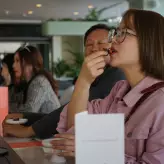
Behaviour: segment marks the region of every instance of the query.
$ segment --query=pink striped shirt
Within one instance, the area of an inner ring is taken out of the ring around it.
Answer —
[[[137,110],[127,123],[125,127],[125,158],[126,164],[164,164],[164,87],[156,91],[141,104],[137,109]],[[160,81],[149,77],[145,77],[137,86],[130,90],[130,84],[126,81],[119,81],[113,88],[109,95],[105,99],[99,100],[101,99],[94,100],[88,104],[87,110],[91,114],[114,113],[124,113],[126,117],[133,107],[143,94],[140,92],[144,89],[147,88],[156,83]],[[73,127],[70,129],[66,129],[67,117],[67,105],[61,114],[61,115],[57,130],[60,133],[66,132],[69,133],[74,133]]]

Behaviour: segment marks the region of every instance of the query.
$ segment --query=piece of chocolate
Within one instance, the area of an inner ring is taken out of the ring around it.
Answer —
[[[14,118],[13,121],[19,121],[19,118]]]

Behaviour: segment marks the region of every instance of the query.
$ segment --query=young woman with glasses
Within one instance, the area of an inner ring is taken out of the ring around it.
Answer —
[[[112,44],[110,51],[110,65],[122,69],[126,76],[127,81],[120,81],[114,86],[112,90],[106,98],[101,100],[93,100],[92,102],[88,102],[89,92],[89,88],[96,77],[103,73],[106,64],[104,59],[107,54],[107,52],[102,51],[91,54],[85,60],[79,77],[76,83],[74,92],[71,101],[62,113],[58,128],[59,133],[68,133],[66,134],[60,134],[55,137],[60,138],[64,139],[52,142],[55,149],[64,150],[58,155],[65,156],[74,156],[75,147],[74,138],[74,120],[75,114],[88,110],[88,112],[92,114],[119,113],[125,113],[125,163],[134,164],[162,164],[164,160],[164,82],[164,18],[160,14],[150,11],[130,9],[124,15],[119,27],[116,31],[110,31],[109,36],[109,40]]]

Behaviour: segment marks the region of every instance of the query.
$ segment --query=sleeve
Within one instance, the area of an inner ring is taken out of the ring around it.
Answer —
[[[18,111],[21,112],[32,112],[37,113],[39,110],[42,104],[44,103],[45,99],[45,94],[44,94],[45,92],[44,87],[45,87],[44,85],[40,83],[39,78],[35,78],[31,83],[29,86],[27,93],[27,98],[26,103],[19,106]]]
[[[61,111],[63,110],[64,106],[61,107],[55,110],[49,114],[46,115],[39,120],[35,122],[32,126],[33,129],[37,137],[42,139],[52,137],[50,136],[54,136],[53,135],[58,133],[56,129],[57,125],[59,121]]]
[[[24,125],[26,126],[30,126],[36,122],[37,121],[41,119],[45,116],[47,115],[43,113],[39,113],[25,112],[27,113],[23,113],[23,117],[28,119],[28,122]]]
[[[67,111],[68,105],[66,105],[60,115],[60,118],[56,129],[58,132],[59,133],[69,133],[73,134],[74,133],[74,129],[73,125],[70,129],[66,129],[67,121]]]
[[[143,154],[141,158],[142,159],[137,160],[133,157],[131,156],[125,155],[125,163],[128,164],[163,164],[164,162],[164,129],[161,129],[159,130],[154,134],[148,138],[146,145],[146,150]]]
[[[109,95],[104,99],[100,99],[94,100],[90,102],[88,100],[87,110],[89,114],[97,114],[110,113],[110,107],[114,100],[115,96],[117,92],[120,88],[124,82],[125,81],[121,81],[117,83],[113,88]],[[60,133],[74,133],[74,126],[73,126],[69,129],[66,128],[67,122],[67,112],[68,106],[67,104],[61,113],[60,118],[60,120],[58,124],[57,131]]]

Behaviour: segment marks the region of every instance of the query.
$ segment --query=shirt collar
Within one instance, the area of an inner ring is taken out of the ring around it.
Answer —
[[[142,95],[141,91],[151,86],[156,83],[161,81],[162,80],[158,80],[150,77],[146,77],[132,89],[123,97],[124,102],[125,102],[128,107],[133,107],[142,96],[143,94]]]

